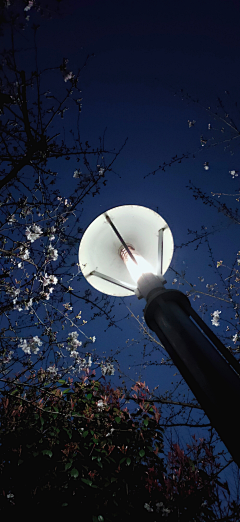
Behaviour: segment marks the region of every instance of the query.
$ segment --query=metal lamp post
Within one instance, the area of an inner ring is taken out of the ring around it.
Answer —
[[[147,208],[134,205],[126,205],[111,209],[95,219],[85,231],[79,247],[79,261],[82,273],[90,284],[99,291],[114,296],[127,296],[136,294],[138,298],[145,298],[146,302],[144,316],[147,324],[156,334],[221,438],[236,463],[240,466],[240,424],[239,420],[240,386],[240,365],[232,355],[193,309],[188,298],[181,291],[165,288],[166,281],[163,277],[169,266],[173,255],[174,245],[171,231],[164,219],[158,214]]]

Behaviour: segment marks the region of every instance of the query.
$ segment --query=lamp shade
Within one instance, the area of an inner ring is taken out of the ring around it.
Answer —
[[[118,296],[132,296],[137,285],[132,279],[120,255],[122,244],[107,220],[106,216],[108,216],[124,240],[127,245],[132,247],[146,260],[152,265],[154,273],[157,274],[157,270],[159,259],[159,231],[164,229],[162,237],[162,255],[161,272],[163,276],[169,266],[172,258],[174,247],[173,239],[171,231],[164,219],[157,213],[152,210],[145,207],[134,205],[125,205],[110,209],[96,218],[89,226],[86,230],[82,238],[79,249],[79,262],[82,273],[89,283],[95,288],[101,292],[109,295]],[[101,278],[91,273],[95,271],[127,285],[127,289]]]

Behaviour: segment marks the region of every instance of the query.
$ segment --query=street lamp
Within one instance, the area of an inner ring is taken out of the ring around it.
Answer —
[[[193,309],[187,296],[177,290],[164,288],[166,282],[164,275],[170,265],[174,248],[172,233],[164,219],[157,213],[147,208],[134,205],[126,205],[111,209],[96,218],[85,231],[79,247],[79,261],[82,273],[88,282],[99,291],[114,296],[127,296],[136,294],[139,299],[145,298],[146,304],[144,311],[145,320],[150,329],[154,331],[203,409],[237,464],[240,468],[240,425],[238,411],[240,400],[240,366],[238,362]]]

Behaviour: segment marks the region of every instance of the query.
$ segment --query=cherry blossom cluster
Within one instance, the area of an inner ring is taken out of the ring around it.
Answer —
[[[211,321],[213,325],[217,327],[218,326],[220,325],[219,320],[220,318],[219,313],[220,315],[221,311],[216,310],[218,311],[214,311],[213,314],[210,315],[213,317]]]
[[[32,225],[26,228],[26,232],[25,233],[27,237],[27,239],[31,241],[31,243],[38,239],[42,234],[43,233],[41,227],[35,224]]]
[[[114,371],[114,366],[110,363],[105,364],[107,365],[103,365],[102,363],[101,368],[102,373],[105,377],[105,375],[114,375],[115,369]]]
[[[53,249],[55,248],[50,244],[47,251],[47,255],[51,260],[56,261],[58,257],[58,253],[57,249]]]
[[[25,354],[27,354],[31,355],[31,353],[36,354],[39,352],[39,346],[41,346],[43,344],[39,338],[38,336],[34,336],[32,339],[28,340],[24,339],[24,341],[21,337],[20,342],[20,343],[18,346],[20,349],[21,347]]]

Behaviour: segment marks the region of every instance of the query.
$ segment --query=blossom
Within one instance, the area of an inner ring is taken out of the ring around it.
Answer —
[[[33,338],[27,341],[26,339],[20,339],[20,344],[17,346],[20,348],[27,354],[31,355],[31,351],[32,352],[36,355],[39,350],[39,347],[37,346],[41,346],[43,344],[40,340],[38,336],[34,336]]]
[[[29,309],[32,305],[33,300],[31,297],[29,300],[25,305],[25,310],[29,310]]]
[[[105,169],[104,168],[100,168],[99,171],[99,176],[102,176],[104,173]]]
[[[16,289],[13,287],[11,288],[6,290],[6,293],[12,297],[16,298],[20,293],[20,289],[18,289],[20,288]],[[16,303],[15,299],[13,302],[15,301]]]
[[[69,304],[71,303],[66,303],[62,305],[64,306],[66,310],[70,310],[71,311],[73,309],[71,305]]]
[[[107,366],[103,365],[102,364],[102,368],[101,368],[103,376],[104,375],[114,375],[115,369],[114,371],[114,366],[112,364],[108,363],[105,365]]]
[[[89,357],[88,362],[88,364],[85,358],[79,358],[77,362],[78,362],[78,370],[79,372],[85,368],[87,367],[85,366],[90,367],[92,364],[91,357]]]
[[[46,273],[43,278],[42,283],[43,281],[43,286],[46,286],[50,284],[51,283],[55,285],[57,284],[58,280],[54,275],[49,275],[48,277],[47,273]]]
[[[218,326],[220,325],[219,320],[220,319],[219,314],[222,312],[220,311],[216,310],[218,311],[216,311],[212,314],[211,314],[213,318],[211,321],[213,325],[217,327]]]
[[[193,126],[195,126],[193,125],[197,122],[195,120],[189,121],[191,120],[188,120],[189,128]]]
[[[74,77],[73,73],[69,71],[70,72],[65,72],[64,77],[64,82],[67,82],[69,80],[74,78]]]
[[[75,178],[79,178],[82,174],[82,172],[78,170],[75,170],[73,176]]]
[[[230,175],[231,173],[232,178],[238,177],[238,172],[234,170],[229,171]]]
[[[235,345],[236,341],[237,343],[238,338],[238,334],[236,333],[233,337],[232,339]]]
[[[77,351],[73,350],[72,349],[70,356],[70,357],[74,357],[77,358],[79,355]]]
[[[54,376],[58,375],[57,374],[58,368],[55,367],[55,363],[54,365],[48,367],[47,372],[48,372]]]
[[[34,224],[26,228],[26,230],[25,234],[27,235],[27,239],[33,242],[41,236],[43,232],[42,231],[41,227],[37,225]]]
[[[24,9],[24,11],[28,11],[33,7],[34,1],[33,0],[29,0],[28,4]]]
[[[21,246],[20,249],[20,254],[21,258],[25,260],[29,259],[30,255],[29,254],[29,250],[27,249],[23,249],[25,248]]]
[[[205,170],[209,170],[209,163],[207,162],[204,163],[204,168]]]
[[[49,237],[50,242],[51,241],[55,239],[55,236],[53,234],[56,230],[54,226],[52,226],[50,230],[51,230],[51,235]]]
[[[57,249],[54,249],[54,248],[51,244],[48,249],[48,253],[50,257],[53,261],[56,261],[58,257],[58,253]]]
[[[77,339],[78,335],[79,335],[78,332],[71,332],[68,337],[67,340],[70,348],[67,350],[75,350],[77,347],[82,345],[82,342]]]

